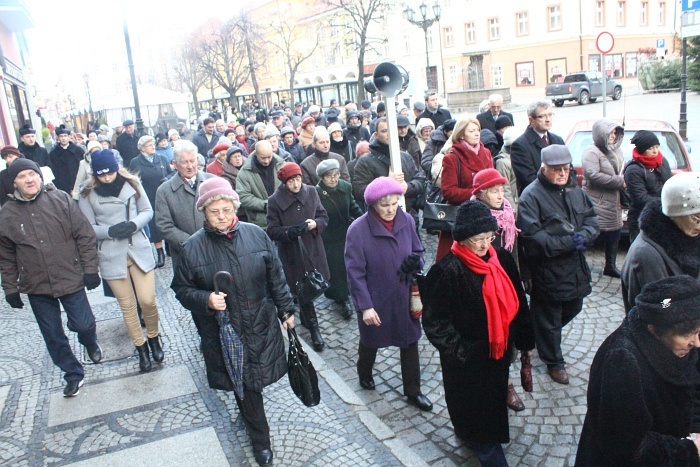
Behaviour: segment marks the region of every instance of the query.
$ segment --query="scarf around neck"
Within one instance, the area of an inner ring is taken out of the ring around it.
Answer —
[[[489,344],[489,354],[490,358],[497,360],[503,357],[508,345],[509,329],[510,324],[518,312],[519,306],[519,300],[513,284],[501,265],[494,247],[490,246],[488,251],[489,257],[486,261],[475,254],[465,246],[454,240],[451,250],[454,255],[468,268],[477,274],[484,275],[482,290],[482,295],[486,308]]]
[[[656,157],[647,157],[639,154],[636,148],[633,148],[632,159],[640,163],[647,169],[653,169],[657,168],[662,165],[663,156],[660,150]]]
[[[94,188],[96,194],[102,197],[118,197],[124,184],[125,184],[126,180],[121,174],[117,173],[116,177],[112,183],[101,183]]]
[[[492,215],[496,218],[502,240],[502,247],[512,253],[514,246],[516,237],[521,230],[516,227],[514,212],[511,205],[507,199],[503,197],[503,205],[501,209],[490,208]],[[472,195],[471,200],[479,199]]]
[[[370,209],[375,218],[391,233],[393,233],[393,228],[395,221],[396,217],[390,221],[387,221],[382,218],[381,217],[372,206]],[[397,214],[398,216],[398,212],[397,210]]]

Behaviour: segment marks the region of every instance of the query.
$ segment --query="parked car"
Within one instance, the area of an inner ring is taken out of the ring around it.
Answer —
[[[656,120],[628,119],[624,122],[618,118],[612,120],[625,128],[624,138],[620,148],[623,154],[625,164],[632,159],[632,151],[634,146],[630,141],[638,130],[648,130],[654,132],[660,142],[660,150],[668,162],[673,173],[692,171],[689,156],[691,148],[685,145],[682,139],[674,127],[667,122]],[[582,155],[585,149],[593,143],[591,134],[593,123],[597,120],[584,120],[575,124],[566,138],[566,144],[572,154],[572,162],[576,171],[579,186],[581,186],[583,179],[581,164]],[[623,208],[623,222],[627,220],[627,210]]]
[[[603,95],[603,77],[601,72],[595,71],[586,71],[568,74],[561,83],[550,83],[545,87],[546,96],[551,99],[556,107],[562,107],[565,101],[578,101],[579,105],[584,105],[590,102],[594,102]],[[608,79],[606,83],[607,92],[605,96],[611,96],[613,100],[619,100],[622,93],[622,85],[612,79]]]

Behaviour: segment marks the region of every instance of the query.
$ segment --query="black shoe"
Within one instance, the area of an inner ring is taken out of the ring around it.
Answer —
[[[409,404],[413,405],[421,410],[426,411],[432,411],[433,406],[429,399],[424,395],[420,394],[416,396],[407,396],[408,402]]]
[[[73,397],[78,395],[80,391],[79,390],[83,384],[83,380],[78,381],[69,381],[66,386],[63,392],[64,397]]]
[[[347,321],[351,319],[353,313],[348,300],[344,300],[344,301],[335,302],[340,305],[340,313],[342,318]]]
[[[365,380],[365,379],[360,378],[360,384],[363,389],[370,390],[374,390],[375,388],[375,383],[372,377],[369,377],[371,378]]]
[[[148,344],[151,350],[151,354],[154,361],[161,364],[164,358],[164,353],[161,346],[160,339],[160,335],[152,338],[148,337]]]
[[[164,266],[165,262],[165,253],[163,249],[164,248],[157,248],[157,257],[156,268],[161,268]]]
[[[315,351],[319,352],[323,350],[325,346],[325,343],[320,333],[318,326],[313,327],[309,329],[313,347]]]
[[[605,266],[604,270],[603,271],[603,275],[608,276],[614,278],[620,278],[621,276],[621,272],[617,269],[615,265],[611,265],[613,266]]]
[[[151,369],[151,363],[148,346],[148,342],[144,342],[141,346],[137,346],[136,348],[138,352],[139,360],[139,366],[141,372],[149,372]]]
[[[102,359],[102,350],[99,344],[97,343],[96,343],[91,346],[86,348],[90,359],[94,364],[99,364]]]
[[[273,464],[273,452],[269,449],[265,449],[263,450],[254,452],[254,456],[256,461],[258,465],[263,466],[269,466]]]

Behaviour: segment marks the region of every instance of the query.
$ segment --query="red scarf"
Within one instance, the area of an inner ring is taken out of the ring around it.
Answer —
[[[496,360],[502,358],[508,345],[509,327],[519,308],[519,300],[513,284],[501,265],[493,246],[489,246],[489,260],[485,261],[467,248],[454,240],[451,250],[461,261],[464,265],[477,274],[484,275],[482,294],[486,307],[488,334],[490,349],[490,357]]]
[[[647,157],[639,154],[636,148],[633,148],[632,156],[633,160],[637,161],[642,164],[645,168],[650,169],[654,169],[660,167],[662,164],[663,156],[660,150],[656,157]]]
[[[393,233],[393,229],[394,223],[396,217],[390,221],[385,220],[376,212],[374,208],[370,208],[372,213],[379,222],[391,233]]]

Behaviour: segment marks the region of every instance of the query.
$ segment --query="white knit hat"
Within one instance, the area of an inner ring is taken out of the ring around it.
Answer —
[[[661,196],[662,211],[666,216],[675,217],[700,213],[700,172],[681,172],[671,177],[664,185],[662,189]]]

